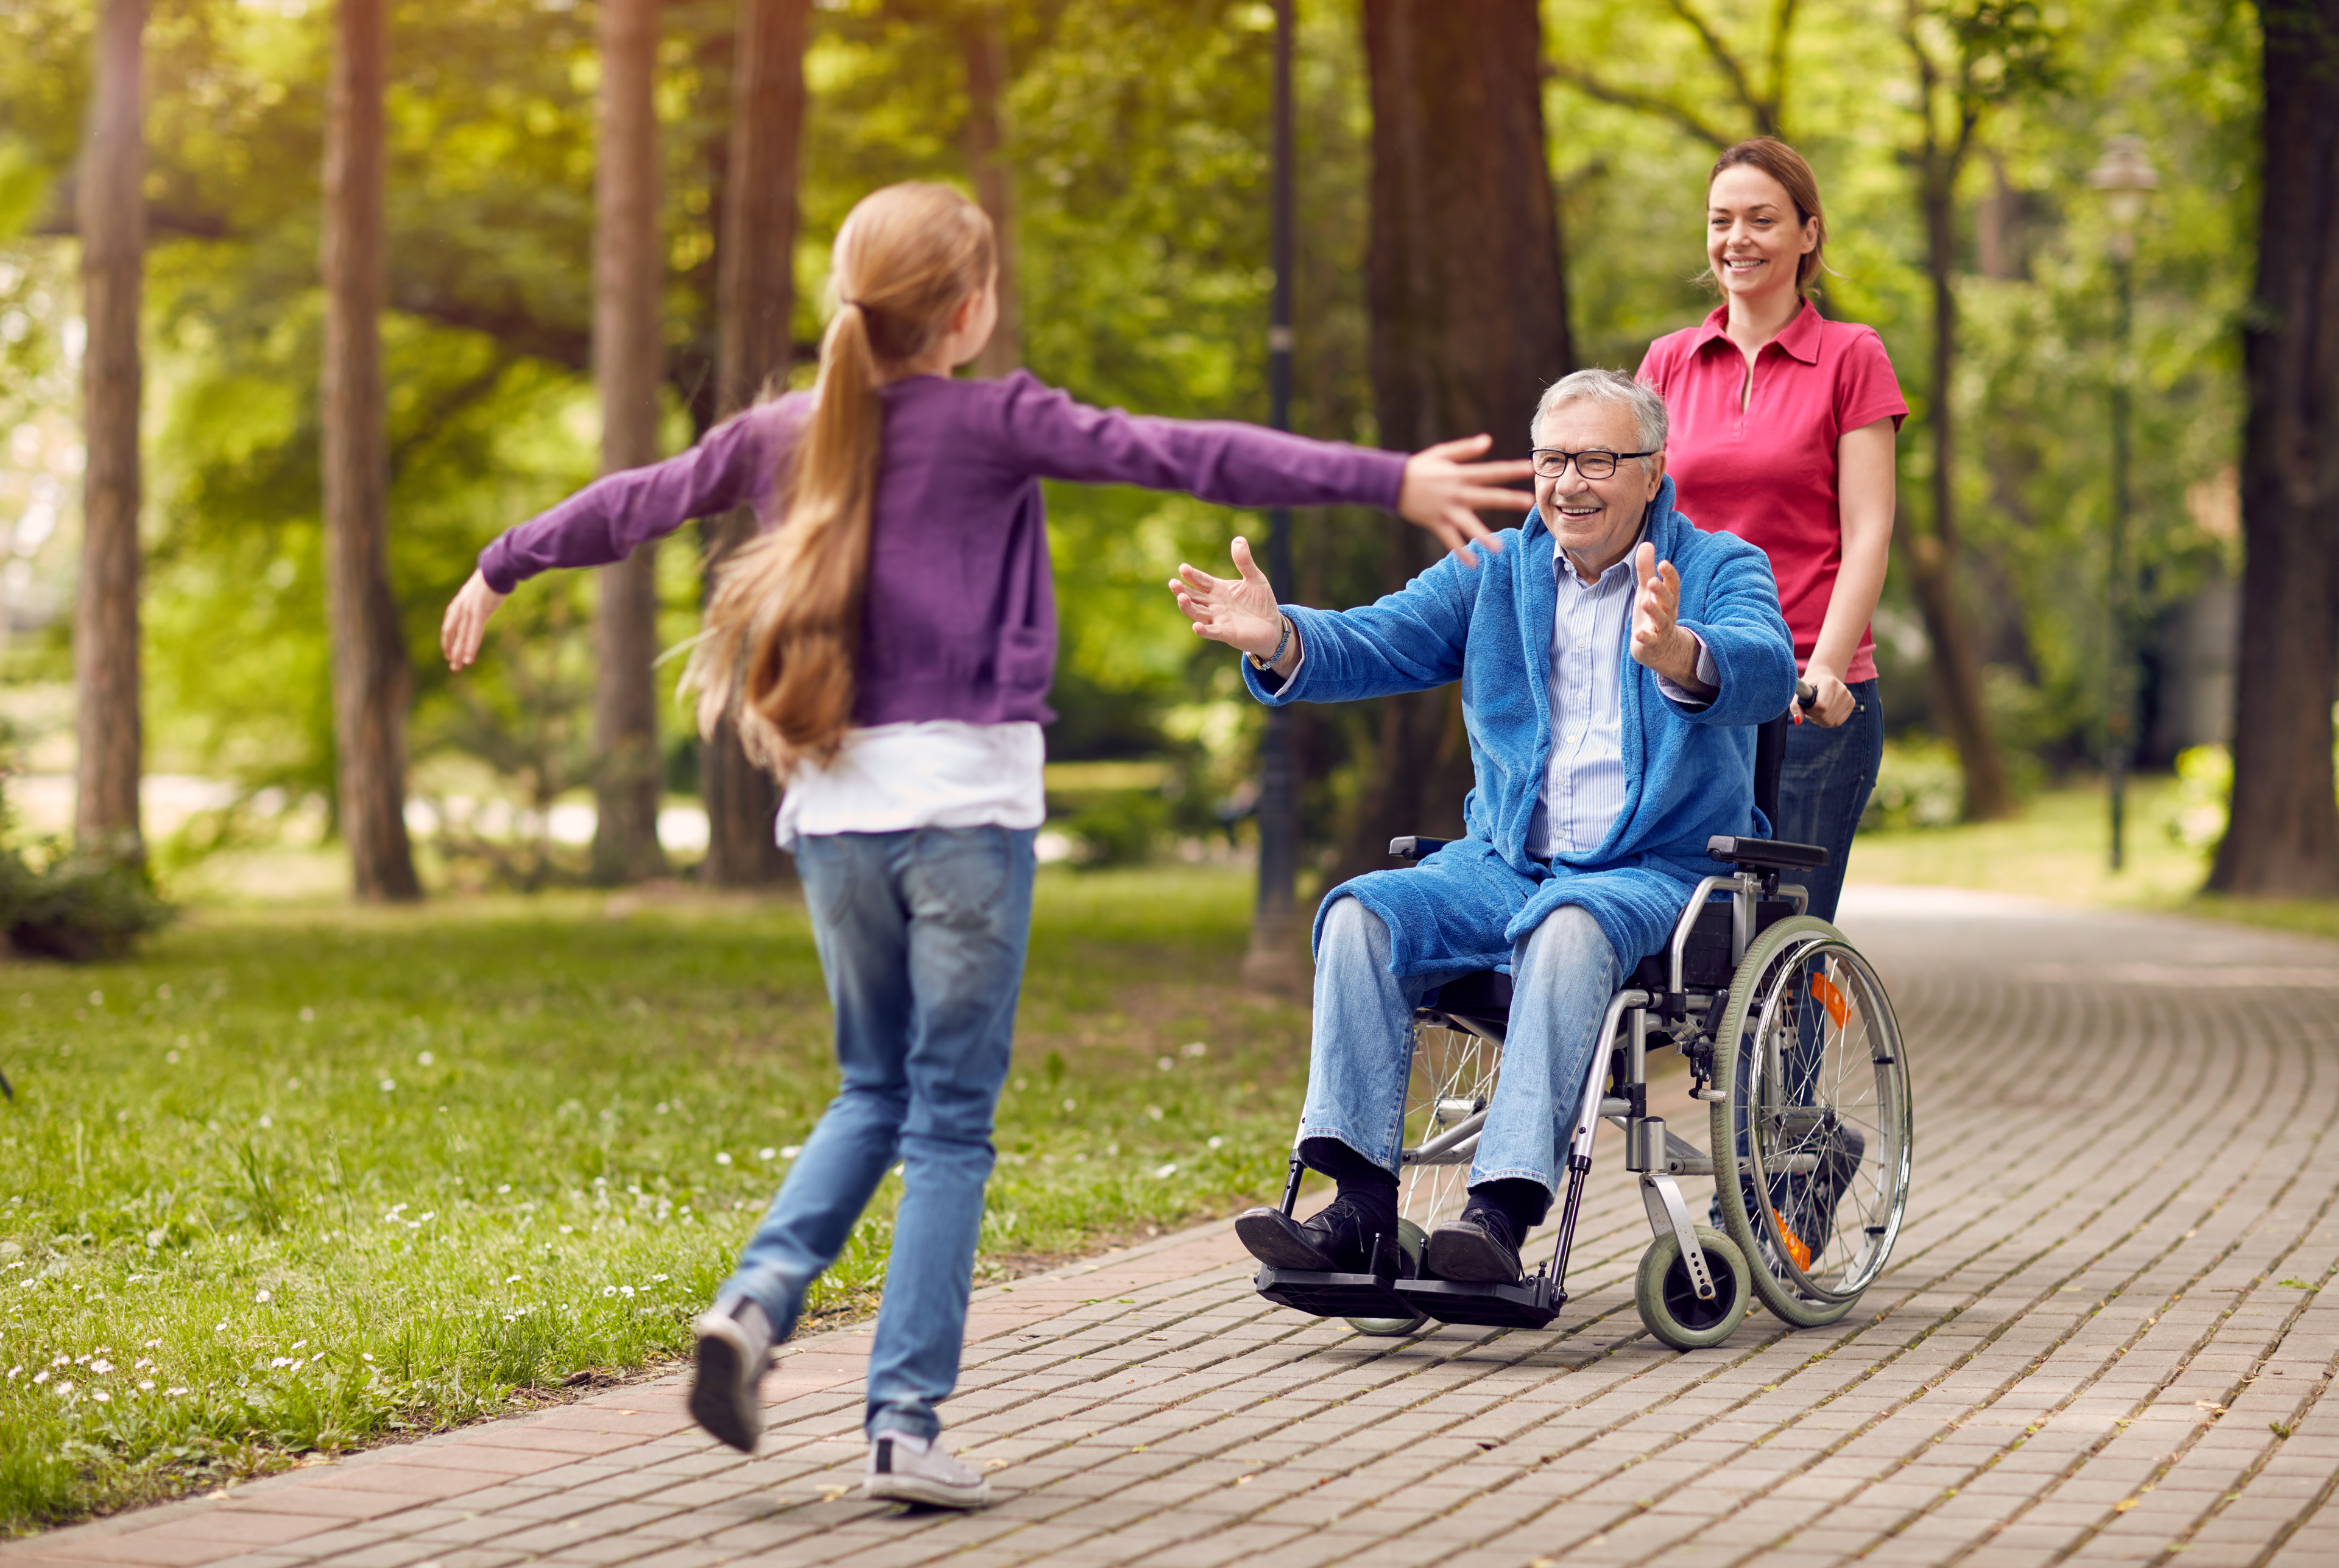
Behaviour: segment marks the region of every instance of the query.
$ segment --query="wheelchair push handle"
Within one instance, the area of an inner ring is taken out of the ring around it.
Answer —
[[[1795,702],[1789,711],[1788,716],[1792,724],[1801,725],[1804,720],[1804,714],[1816,705],[1818,695],[1815,686],[1799,678],[1796,684]],[[1855,702],[1854,713],[1863,712],[1866,705]]]

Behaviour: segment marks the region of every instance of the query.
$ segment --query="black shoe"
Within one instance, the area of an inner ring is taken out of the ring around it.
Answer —
[[[1473,1199],[1458,1219],[1441,1224],[1428,1234],[1423,1272],[1430,1277],[1452,1281],[1515,1284],[1523,1277],[1517,1240],[1511,1218],[1499,1208]]]
[[[1272,1267],[1304,1271],[1357,1273],[1367,1272],[1373,1237],[1394,1227],[1376,1223],[1362,1202],[1344,1192],[1304,1225],[1273,1208],[1255,1208],[1239,1216],[1234,1223],[1238,1238],[1253,1257]]]

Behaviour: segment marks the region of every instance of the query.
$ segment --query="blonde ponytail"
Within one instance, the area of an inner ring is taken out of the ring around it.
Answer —
[[[824,339],[813,410],[775,478],[777,526],[723,561],[684,679],[684,690],[698,693],[697,721],[704,736],[732,715],[750,757],[784,778],[805,758],[825,763],[842,744],[854,710],[883,429],[880,387],[941,339],[959,304],[992,281],[994,251],[990,221],[979,207],[949,187],[913,182],[883,188],[857,203],[840,230],[833,251],[832,284],[839,301]]]

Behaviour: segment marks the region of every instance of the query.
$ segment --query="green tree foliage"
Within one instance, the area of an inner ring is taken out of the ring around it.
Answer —
[[[2104,545],[2110,492],[2107,397],[2113,298],[2106,217],[2085,179],[2109,133],[2146,133],[2163,177],[2137,254],[2137,545],[2147,619],[2218,579],[2235,561],[2232,469],[2240,411],[2236,333],[2251,247],[2255,41],[2247,14],[2126,0],[1996,18],[2018,33],[1977,84],[1991,102],[1953,192],[1961,242],[1954,280],[1964,354],[1951,389],[1962,433],[1954,483],[1970,575],[1966,605],[1977,628],[1994,721],[2008,750],[2054,767],[2086,761],[2099,743],[2107,640]],[[1930,313],[1915,169],[1899,150],[1916,143],[1920,95],[1899,3],[1801,9],[1784,56],[1781,121],[1820,173],[1831,227],[1822,309],[1880,331],[1913,407],[1900,439],[1903,528],[1926,523]],[[1631,368],[1650,337],[1696,321],[1713,302],[1703,284],[1700,202],[1714,145],[1668,114],[1586,93],[1563,69],[1551,89],[1555,163],[1566,192],[1572,287],[1587,360]],[[1692,109],[1720,135],[1752,135],[1759,123],[1677,8],[1633,8],[1584,0],[1553,6],[1553,33],[1582,72]],[[1905,571],[1895,568],[1877,622],[1888,718],[1897,727],[1928,719],[1927,646]],[[1715,36],[1742,61],[1765,61],[1778,12],[1719,10]],[[2060,33],[2057,91],[2041,91],[2036,29],[2051,18]],[[1974,8],[1949,6],[1939,53],[1949,59]],[[2147,652],[2170,678],[2177,651],[2165,640]]]
[[[1964,423],[1955,478],[1993,715],[2010,746],[2057,765],[2090,755],[2101,714],[2110,291],[2102,214],[2084,179],[2108,133],[2145,132],[2164,179],[2138,256],[2137,533],[2149,606],[2173,604],[2231,567],[2235,320],[2247,271],[2255,37],[2246,15],[2153,0],[2083,0],[2053,12],[2068,74],[2055,94],[2008,79],[1959,174],[1956,293],[1967,349],[1950,392]],[[593,87],[591,0],[410,0],[393,15],[390,377],[393,564],[418,672],[417,764],[483,759],[528,797],[574,785],[589,583],[540,580],[512,604],[480,671],[450,684],[433,656],[438,611],[484,541],[590,478],[597,428],[587,385]],[[149,717],[161,766],[197,767],[329,797],[331,764],[317,533],[317,192],[327,15],[301,0],[157,0],[151,44],[153,248],[150,261]],[[1169,415],[1264,415],[1269,8],[1229,0],[1009,0],[1008,151],[1016,174],[1027,364],[1084,398]],[[1880,330],[1917,407],[1901,443],[1908,510],[1926,494],[1929,305],[1911,166],[1919,98],[1900,1],[1655,7],[1550,0],[1546,111],[1567,232],[1574,333],[1586,361],[1632,368],[1650,339],[1702,316],[1702,193],[1714,137],[1782,127],[1820,169],[1831,222],[1825,309]],[[1057,754],[1108,757],[1183,747],[1215,763],[1193,780],[1215,799],[1240,782],[1254,719],[1225,658],[1195,645],[1158,585],[1178,559],[1211,560],[1258,518],[1132,491],[1066,489],[1051,497],[1064,640]],[[841,0],[814,11],[798,274],[799,381],[822,321],[826,247],[850,202],[889,179],[964,176],[961,0]],[[61,0],[17,0],[0,30],[0,429],[72,416],[70,203],[62,201],[87,86],[85,9]],[[1298,429],[1372,440],[1363,278],[1369,126],[1354,6],[1327,0],[1301,7]],[[666,155],[671,450],[711,419],[712,301],[734,7],[718,0],[668,5],[659,77]],[[1371,593],[1383,545],[1367,518],[1303,515],[1298,557],[1305,597],[1340,606]],[[1331,843],[1372,719],[1363,708],[1308,716],[1310,833]],[[1879,622],[1891,721],[1925,721],[1924,636],[1897,571]],[[693,630],[696,575],[688,547],[664,552],[665,640]],[[27,506],[28,468],[0,463],[0,505]]]

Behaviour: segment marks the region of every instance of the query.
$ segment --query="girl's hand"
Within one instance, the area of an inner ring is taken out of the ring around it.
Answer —
[[[1491,532],[1475,515],[1477,508],[1527,512],[1535,504],[1530,492],[1499,487],[1503,481],[1529,478],[1534,471],[1530,459],[1470,462],[1491,447],[1491,436],[1482,435],[1432,446],[1407,459],[1396,507],[1402,517],[1433,533],[1468,567],[1477,564],[1469,546],[1473,540],[1484,542],[1489,550],[1500,550]]]
[[[1179,577],[1169,582],[1179,605],[1198,635],[1263,658],[1272,656],[1283,639],[1283,617],[1268,577],[1257,567],[1247,541],[1239,536],[1231,543],[1231,556],[1239,577],[1222,580],[1181,562]],[[1297,635],[1285,645],[1285,663],[1296,664]]]
[[[489,618],[508,597],[489,587],[482,574],[476,569],[446,609],[441,626],[441,647],[451,670],[459,672],[476,662]]]
[[[1849,720],[1856,710],[1856,700],[1841,677],[1814,663],[1807,667],[1802,679],[1816,691],[1816,700],[1804,715],[1821,727],[1838,727]]]

